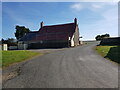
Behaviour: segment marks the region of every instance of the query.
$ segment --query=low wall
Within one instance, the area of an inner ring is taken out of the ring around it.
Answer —
[[[120,45],[120,37],[115,37],[117,38],[109,38],[101,40],[100,45]]]
[[[38,42],[39,43],[29,43],[28,46],[29,49],[33,49],[44,48],[56,48],[69,47],[70,46],[70,42],[66,41],[43,41],[42,43]]]
[[[9,50],[15,50],[19,48],[16,46],[9,46]]]

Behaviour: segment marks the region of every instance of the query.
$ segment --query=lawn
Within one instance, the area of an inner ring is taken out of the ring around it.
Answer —
[[[98,52],[100,54],[105,58],[109,59],[120,64],[120,59],[119,61],[120,57],[120,46],[97,46],[96,49]]]
[[[5,67],[15,63],[19,62],[32,58],[32,57],[40,54],[41,53],[29,51],[22,50],[18,51],[20,50],[16,51],[2,51],[2,67]]]

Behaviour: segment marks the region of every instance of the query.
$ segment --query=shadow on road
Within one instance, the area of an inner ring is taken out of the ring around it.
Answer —
[[[111,60],[116,62],[120,64],[120,46],[116,46],[118,47],[111,47],[108,53],[105,57],[106,58],[111,59]]]

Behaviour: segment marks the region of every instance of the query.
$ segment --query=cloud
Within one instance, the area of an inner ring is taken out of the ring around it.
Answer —
[[[106,2],[102,3],[99,3],[90,5],[94,8],[103,8],[108,5],[115,6],[113,5],[117,5],[117,2]]]
[[[94,11],[102,10],[103,9],[107,6],[115,6],[119,3],[115,2],[100,2],[92,3],[94,2],[86,3],[88,4],[77,2],[79,3],[75,3],[70,6],[71,9],[76,11],[80,11],[84,9],[88,9]]]
[[[95,8],[102,8],[103,5],[93,4],[92,3],[92,7]]]
[[[92,21],[88,19],[87,23],[89,24],[83,23],[85,24],[81,23],[82,24],[80,28],[80,31],[82,35],[84,40],[88,40],[93,39],[96,35],[105,34],[107,33],[111,35],[110,36],[114,37],[118,36],[118,34],[119,32],[119,37],[120,35],[120,31],[118,32],[118,25],[119,27],[118,23],[119,25],[118,20],[118,9],[117,4],[114,8],[114,6],[109,6],[106,8],[107,7],[102,7],[97,9],[96,9],[97,10],[93,12],[93,13],[97,11],[97,13],[102,17],[98,20],[96,20],[93,18],[94,20]],[[102,9],[101,8],[103,9],[100,11],[98,9]]]
[[[70,6],[70,7],[75,10],[78,11],[82,10],[83,8],[83,7],[80,3],[76,3]]]
[[[112,8],[114,9],[110,9],[101,13],[101,16],[104,18],[98,21],[93,24],[89,24],[89,27],[94,30],[98,32],[95,32],[100,34],[104,33],[108,33],[113,36],[119,35],[118,34],[118,12],[117,8]]]
[[[0,0],[3,2],[118,2],[120,0]]]

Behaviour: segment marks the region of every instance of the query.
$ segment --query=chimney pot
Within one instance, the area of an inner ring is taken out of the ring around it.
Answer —
[[[74,22],[77,26],[77,18],[76,19],[75,17]]]
[[[43,20],[41,23],[41,29],[44,25]]]

